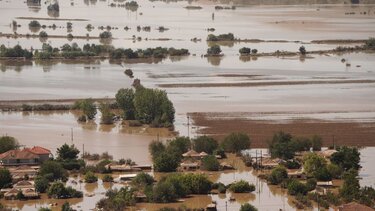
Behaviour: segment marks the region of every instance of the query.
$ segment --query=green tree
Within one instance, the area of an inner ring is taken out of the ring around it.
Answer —
[[[212,183],[205,174],[196,174],[190,173],[188,174],[184,174],[182,177],[182,181],[183,183],[188,189],[191,194],[206,194],[210,192]]]
[[[314,153],[309,153],[304,156],[303,161],[304,170],[308,175],[312,176],[318,171],[326,167],[326,160],[322,157]]]
[[[168,182],[163,182],[156,184],[153,190],[153,200],[154,202],[163,203],[173,202],[177,200],[178,198],[178,194],[177,196],[176,191],[172,183]]]
[[[150,124],[155,127],[159,127],[161,126],[168,127],[172,125],[174,121],[175,116],[175,110],[171,101],[169,100],[166,92],[158,89],[138,88],[136,91],[134,101],[134,105],[136,113],[136,119],[141,121],[143,123]]]
[[[103,176],[102,181],[105,182],[113,182],[114,180],[114,179],[111,175],[107,174]]]
[[[6,152],[10,150],[18,149],[19,148],[19,144],[17,140],[13,137],[9,136],[1,136],[0,139],[0,154]]]
[[[215,45],[211,46],[211,47],[207,49],[207,54],[210,55],[219,55],[222,51],[219,45]]]
[[[100,103],[100,105],[99,109],[101,113],[101,123],[104,124],[113,124],[113,119],[114,115],[111,111],[111,108],[109,103],[108,103],[102,102],[104,103]]]
[[[134,120],[135,118],[135,110],[133,100],[134,102],[134,97],[135,93],[134,93],[133,89],[120,89],[116,94],[116,101],[119,106],[123,111],[123,115],[126,120]]]
[[[82,110],[83,114],[88,118],[86,119],[94,119],[97,112],[96,108],[92,99],[83,99],[85,100],[80,100],[76,102],[74,107]]]
[[[0,189],[5,188],[3,187],[7,187],[12,184],[12,177],[8,169],[2,168],[0,168]]]
[[[320,136],[314,135],[311,140],[313,151],[321,151],[322,145],[322,138]]]
[[[179,165],[180,159],[174,154],[172,154],[167,152],[163,152],[157,156],[154,160],[154,167],[155,171],[160,172],[171,172],[176,171],[176,170]]]
[[[80,191],[78,191],[71,187],[65,187],[63,183],[61,182],[54,182],[48,189],[47,194],[49,197],[58,199],[75,198],[81,198],[83,197],[83,193]]]
[[[50,161],[44,161],[40,168],[39,173],[40,176],[45,176],[49,181],[58,180],[60,179],[63,180],[67,179],[67,172],[59,162],[50,160]]]
[[[252,205],[248,203],[244,203],[246,204],[242,204],[240,208],[240,211],[258,211],[258,209]]]
[[[352,169],[343,174],[343,180],[344,180],[343,184],[339,190],[340,195],[345,201],[349,202],[359,197],[360,187],[359,181],[357,177],[358,176],[358,172],[356,170]]]
[[[72,209],[71,207],[69,203],[70,202],[65,202],[62,206],[62,207],[61,211],[74,211],[73,207]]]
[[[37,176],[35,180],[34,186],[35,186],[36,191],[40,192],[41,193],[45,193],[49,186],[49,182],[47,178],[43,176]]]
[[[242,55],[247,55],[251,53],[251,49],[246,47],[242,47],[244,48],[239,49],[239,53]]]
[[[224,138],[224,140],[221,144],[221,145],[226,152],[232,152],[237,153],[241,152],[241,150],[249,149],[251,144],[250,139],[248,135],[244,133],[232,133],[230,134]]]
[[[210,155],[205,157],[202,159],[202,166],[204,170],[211,171],[218,171],[220,167],[220,164],[217,159],[214,155]]]
[[[330,163],[330,164],[327,165],[327,171],[328,171],[332,178],[339,179],[341,176],[343,172],[343,169],[339,166],[335,164]]]
[[[307,194],[307,189],[306,185],[305,185],[297,180],[293,179],[289,182],[289,183],[287,187],[288,191],[289,194],[292,195],[296,195],[300,194],[305,195]]]
[[[247,181],[241,180],[240,181],[232,183],[229,188],[229,190],[235,193],[242,193],[251,192],[255,191],[255,186],[253,184],[249,184]]]
[[[149,145],[149,149],[151,156],[152,154],[153,159],[154,159],[159,155],[166,150],[166,147],[162,142],[158,141],[152,141]]]
[[[186,152],[190,149],[191,145],[190,139],[187,137],[177,137],[173,139],[168,141],[167,151],[174,153],[180,156],[182,154]]]
[[[74,144],[69,146],[69,145],[65,143],[61,147],[57,149],[57,155],[58,155],[57,159],[60,160],[73,160],[78,158],[78,155],[80,151],[74,146]]]
[[[152,185],[154,182],[154,178],[150,175],[146,173],[142,172],[140,174],[139,172],[135,178],[133,178],[132,183],[133,184],[137,186],[141,186]]]
[[[195,151],[200,152],[207,152],[205,153],[212,154],[218,147],[218,142],[214,139],[212,137],[206,136],[200,136],[192,140],[193,142],[193,147]]]
[[[269,144],[269,150],[273,158],[277,158],[276,157],[284,159],[291,159],[294,157],[295,153],[295,147],[292,141],[292,137],[289,133],[285,133],[282,131],[275,133],[273,137],[271,142]]]
[[[107,197],[102,199],[97,202],[97,207],[102,210],[104,210],[123,211],[127,206],[131,206],[135,205],[136,200],[134,194],[134,189],[128,188],[129,187],[124,187],[119,190],[115,189],[111,189],[107,191],[106,196]]]
[[[277,166],[279,167],[274,168],[268,178],[268,180],[271,184],[275,185],[279,184],[288,177],[287,170],[286,168],[282,166]]]
[[[337,149],[338,151],[333,154],[332,155],[330,159],[332,163],[333,163],[339,166],[346,171],[350,169],[353,169],[358,170],[360,167],[360,163],[359,165],[360,159],[360,153],[357,148],[352,148],[344,146]]]
[[[89,171],[85,174],[85,177],[84,178],[86,183],[94,183],[98,181],[98,178],[93,172]]]

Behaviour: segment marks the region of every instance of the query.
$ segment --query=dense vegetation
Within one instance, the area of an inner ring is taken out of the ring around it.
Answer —
[[[80,191],[78,191],[71,187],[65,187],[65,185],[61,182],[54,182],[49,188],[47,192],[48,197],[53,198],[59,199],[74,198],[81,198],[83,197],[83,193]]]
[[[222,148],[227,152],[238,153],[245,149],[249,149],[251,144],[250,139],[248,135],[243,133],[232,133],[227,136],[226,136],[221,144]]]
[[[217,36],[213,35],[214,34],[209,34],[207,38],[207,41],[234,41],[234,39],[235,39],[233,34],[231,33],[227,33],[229,34],[221,34]]]
[[[116,101],[118,105],[123,111],[123,115],[124,119],[129,120],[137,120],[145,124],[150,124],[154,127],[171,127],[173,124],[175,111],[172,103],[169,99],[166,92],[162,90],[156,89],[150,89],[142,87],[137,87],[135,92],[131,89],[121,89],[117,92],[116,97]]]
[[[229,189],[231,191],[235,193],[246,193],[255,191],[255,186],[253,184],[249,184],[247,181],[241,180],[240,181],[230,184]]]
[[[6,152],[10,150],[18,149],[19,148],[19,144],[17,140],[13,137],[5,135],[0,137],[0,154]]]
[[[0,189],[8,187],[12,184],[12,177],[8,169],[2,168],[0,168]]]
[[[215,56],[220,55],[220,54],[222,51],[219,45],[215,45],[211,46],[211,47],[207,49],[207,55],[210,56]]]
[[[1,45],[0,48],[0,57],[13,57],[11,58],[19,57],[23,57],[27,59],[29,59],[33,56],[31,52],[26,49],[24,49],[19,45],[17,45],[12,48],[11,47],[9,48],[5,47],[5,45]]]

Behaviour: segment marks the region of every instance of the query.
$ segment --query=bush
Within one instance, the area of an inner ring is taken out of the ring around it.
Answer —
[[[335,164],[330,163],[330,164],[327,165],[327,170],[331,176],[332,178],[339,179],[341,176],[343,172],[342,168],[339,166]]]
[[[285,163],[285,167],[289,169],[298,169],[302,166],[301,165],[298,161],[294,160],[289,160]]]
[[[311,140],[312,144],[313,151],[321,151],[322,143],[322,138],[320,136],[314,135]]]
[[[307,194],[307,190],[306,186],[297,180],[294,179],[290,181],[287,187],[288,191],[289,194],[292,195],[296,195],[300,194],[305,195]]]
[[[177,195],[174,187],[172,183],[168,182],[161,182],[156,185],[153,190],[153,201],[159,203],[164,203],[173,202],[177,200],[178,199],[178,195]]]
[[[338,151],[332,155],[330,159],[332,163],[337,165],[341,167],[344,171],[348,171],[349,169],[353,169],[358,170],[360,167],[359,163],[360,161],[360,154],[357,148],[352,148],[344,146],[337,149]]]
[[[193,142],[193,147],[195,151],[200,152],[205,152],[209,154],[211,154],[218,148],[218,144],[216,140],[211,137],[205,136],[200,136],[192,140]]]
[[[0,168],[0,189],[7,187],[9,187],[12,183],[12,177],[9,170],[4,168]]]
[[[39,171],[39,175],[41,176],[45,176],[49,181],[60,180],[66,180],[67,178],[67,173],[66,171],[60,163],[56,161],[48,160],[50,161],[45,161],[41,166]]]
[[[255,186],[253,184],[249,184],[249,183],[243,180],[240,180],[240,181],[233,183],[229,186],[229,190],[235,193],[242,193],[251,192],[255,191]]]
[[[308,179],[306,183],[306,187],[307,191],[310,191],[315,190],[317,183],[316,179],[312,178]]]
[[[217,36],[213,35],[214,34],[209,34],[207,38],[207,41],[233,41],[234,39],[234,35],[231,33],[227,33],[229,34],[221,34]]]
[[[244,48],[239,49],[239,53],[242,55],[247,55],[251,53],[251,49],[246,47],[242,47]]]
[[[299,51],[301,55],[305,55],[306,54],[306,50],[304,46],[301,46],[299,49]]]
[[[105,31],[99,34],[100,39],[111,39],[112,37],[112,33],[108,31]]]
[[[47,195],[52,198],[60,199],[73,198],[81,198],[83,197],[83,193],[74,189],[71,187],[65,187],[63,183],[59,182],[54,182],[49,188],[47,192]]]
[[[130,188],[126,187],[124,187],[119,190],[115,189],[112,189],[108,190],[106,194],[106,198],[101,199],[97,202],[96,207],[102,210],[113,210],[117,211],[124,210],[127,206],[131,206],[135,205],[136,201],[135,197],[134,196],[134,190]]]
[[[48,36],[48,35],[45,31],[41,31],[39,34],[39,37],[42,38],[47,38]]]
[[[142,172],[140,174],[139,172],[135,178],[133,178],[132,183],[133,184],[137,186],[143,186],[152,185],[154,182],[154,178],[150,175],[146,173]]]
[[[220,164],[217,159],[214,155],[210,155],[205,157],[202,159],[202,166],[204,170],[211,171],[218,171],[220,167]]]
[[[158,172],[171,172],[176,171],[177,167],[179,166],[180,160],[175,154],[173,154],[166,152],[162,152],[161,154],[157,156],[154,160],[154,170]]]
[[[219,45],[215,45],[211,46],[211,47],[207,49],[207,55],[218,55],[222,52],[221,49]]]
[[[110,175],[107,174],[103,176],[102,181],[105,182],[113,182],[114,180],[114,178]]]
[[[1,136],[0,139],[0,154],[1,154],[10,150],[18,149],[19,148],[19,144],[17,140],[13,137],[9,136]]]
[[[245,149],[249,149],[251,143],[248,135],[243,133],[232,133],[225,137],[225,138],[221,145],[226,152],[229,152],[238,153]]]
[[[272,171],[268,178],[268,180],[271,184],[276,185],[280,184],[284,179],[288,178],[288,176],[286,168],[281,166],[279,166],[272,170]]]
[[[86,99],[82,100],[76,101],[73,107],[77,109],[80,109],[89,120],[94,119],[97,112],[94,103],[95,102],[91,99]]]
[[[34,20],[32,21],[30,21],[29,26],[31,28],[40,28],[41,26],[41,25],[38,21]]]
[[[295,148],[293,143],[292,142],[292,137],[289,133],[285,133],[281,131],[276,133],[275,133],[273,137],[271,142],[269,144],[269,150],[273,158],[291,159],[294,157],[295,153]]]
[[[365,48],[373,50],[375,49],[375,38],[371,37],[365,42]]]
[[[43,176],[37,176],[35,180],[35,184],[34,184],[36,191],[37,191],[41,193],[45,193],[47,190],[49,186],[49,182],[47,178]]]
[[[90,171],[86,173],[84,178],[86,183],[93,183],[97,182],[98,178],[93,172]]]
[[[258,211],[258,209],[252,205],[248,203],[244,203],[246,204],[242,204],[240,208],[240,211]]]

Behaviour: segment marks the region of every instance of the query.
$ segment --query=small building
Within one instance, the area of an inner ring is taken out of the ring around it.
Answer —
[[[17,199],[17,196],[19,192],[21,192],[25,199],[36,199],[40,197],[40,196],[36,191],[34,187],[30,188],[13,188],[8,191],[5,194],[4,192],[4,197],[6,200],[10,200]]]
[[[185,158],[199,158],[197,159],[201,158],[201,155],[197,152],[194,150],[189,150],[189,151],[181,155]]]
[[[18,189],[29,188],[34,188],[34,183],[33,181],[29,181],[24,180],[20,181],[13,185],[13,187]]]
[[[337,150],[332,149],[329,149],[325,150],[319,153],[325,158],[330,158],[333,154],[337,152]]]
[[[24,178],[34,179],[37,175],[38,171],[37,169],[30,166],[18,166],[14,168],[8,168],[12,176],[13,181],[16,182],[22,180],[26,179]]]
[[[318,181],[317,184],[317,186],[326,187],[332,187],[333,186],[333,182],[331,181]]]
[[[181,169],[185,171],[187,171],[196,170],[200,168],[200,167],[199,163],[195,162],[182,162],[180,165]]]
[[[42,147],[35,147],[31,148],[26,148],[22,149],[10,150],[1,154],[0,155],[0,165],[6,166],[10,166],[31,165],[39,165],[50,158],[51,154],[50,150],[46,149]]]
[[[303,169],[299,169],[295,171],[288,171],[288,178],[302,179],[306,179],[306,176],[304,172],[303,173]]]
[[[345,204],[338,207],[338,210],[341,211],[373,211],[375,210],[370,207],[360,204],[356,202],[350,202],[352,203]]]
[[[119,175],[119,179],[122,180],[126,180],[124,181],[128,180],[131,180],[137,176],[137,174],[122,174],[124,175]]]

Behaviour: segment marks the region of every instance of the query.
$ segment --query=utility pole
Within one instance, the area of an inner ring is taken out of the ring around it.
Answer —
[[[225,203],[226,211],[228,210],[227,207],[227,201],[225,201]]]
[[[187,114],[187,125],[188,129],[187,127],[188,131],[188,137],[190,140],[190,118]]]
[[[84,144],[82,144],[83,149],[82,147],[82,154],[83,152],[82,156],[83,158],[85,153],[84,148]]]
[[[71,128],[71,144],[73,144],[73,128]]]
[[[332,135],[333,147],[333,149],[336,149],[335,144],[335,137],[336,136]]]

